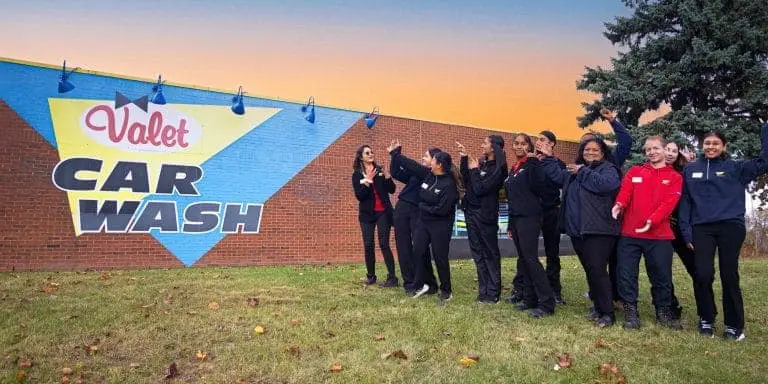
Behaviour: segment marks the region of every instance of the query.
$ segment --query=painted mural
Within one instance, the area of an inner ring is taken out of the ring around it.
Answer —
[[[307,120],[301,104],[249,97],[243,97],[244,114],[235,114],[231,108],[232,95],[222,92],[168,85],[164,86],[165,105],[149,102],[154,83],[92,73],[75,73],[68,79],[76,86],[69,92],[59,93],[56,86],[61,70],[0,60],[0,97],[58,151],[60,162],[51,170],[51,183],[67,194],[71,215],[73,236],[97,236],[101,233],[148,233],[185,265],[191,266],[227,235],[244,236],[259,234],[264,203],[364,115],[358,112],[316,106],[314,122]]]

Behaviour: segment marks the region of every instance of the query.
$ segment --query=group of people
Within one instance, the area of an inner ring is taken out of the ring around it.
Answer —
[[[716,309],[713,291],[715,251],[718,255],[726,339],[744,340],[744,312],[737,262],[745,236],[745,187],[768,170],[768,123],[761,131],[762,156],[752,160],[732,160],[727,154],[727,140],[722,133],[712,132],[704,136],[699,159],[660,136],[649,136],[644,141],[645,163],[622,170],[634,144],[631,134],[611,111],[603,109],[602,118],[610,123],[617,141],[614,150],[593,133],[582,136],[575,161],[567,165],[553,154],[557,139],[551,131],[542,131],[535,138],[522,133],[514,134],[511,153],[514,161],[508,166],[504,138],[494,134],[483,139],[481,159],[474,159],[458,141],[459,167],[454,166],[451,154],[436,148],[428,148],[420,163],[403,155],[400,143],[394,140],[387,149],[391,158],[389,172],[375,162],[371,146],[363,145],[356,152],[352,182],[359,205],[359,218],[363,236],[368,285],[376,283],[374,238],[376,231],[388,274],[381,287],[399,287],[393,254],[388,244],[392,225],[405,292],[414,298],[437,293],[444,301],[452,298],[451,276],[448,258],[457,205],[464,211],[471,254],[477,269],[478,303],[497,304],[502,295],[501,258],[498,241],[499,201],[508,204],[508,237],[513,240],[518,254],[512,294],[504,300],[537,319],[555,314],[556,306],[564,304],[560,279],[559,242],[561,233],[568,235],[586,275],[592,305],[586,317],[602,328],[615,324],[614,306],[619,303],[624,313],[624,328],[632,329],[641,327],[638,305],[639,258],[644,257],[657,324],[673,329],[682,329],[680,322],[682,309],[676,296],[672,276],[673,253],[677,253],[693,281],[699,333],[714,338]],[[546,269],[538,257],[539,234],[544,239]],[[389,195],[395,193],[395,179],[404,185],[393,208]],[[435,279],[432,259],[438,272]]]

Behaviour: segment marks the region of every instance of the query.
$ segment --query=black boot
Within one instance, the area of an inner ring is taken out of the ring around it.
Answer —
[[[393,275],[389,275],[386,281],[383,282],[378,285],[383,288],[395,287],[399,286],[399,281],[397,277]]]
[[[679,319],[675,317],[675,312],[674,308],[670,307],[661,307],[656,310],[657,323],[662,326],[676,330],[682,330],[682,326]]]
[[[629,329],[637,329],[641,327],[638,309],[636,303],[624,303],[623,308],[625,315],[625,322],[622,328]]]

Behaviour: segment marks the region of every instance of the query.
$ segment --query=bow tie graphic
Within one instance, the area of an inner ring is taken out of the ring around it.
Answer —
[[[145,112],[149,111],[148,110],[148,96],[144,96],[140,98],[136,99],[132,101],[127,97],[119,92],[116,92],[114,103],[115,103],[114,108],[116,109],[129,104],[133,103]]]

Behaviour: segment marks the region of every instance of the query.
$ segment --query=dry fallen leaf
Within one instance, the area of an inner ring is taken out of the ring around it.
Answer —
[[[51,294],[56,292],[60,284],[51,282],[45,285],[42,290],[47,294]]]
[[[16,378],[17,382],[22,383],[25,381],[26,377],[26,371],[22,369],[22,370],[17,371]]]
[[[462,367],[467,368],[472,366],[476,364],[478,362],[475,360],[471,359],[467,357],[462,357],[464,358],[460,359],[460,365],[461,363]]]
[[[378,335],[375,335],[374,340],[377,341],[381,341],[385,340],[385,336],[380,334],[376,334]]]
[[[522,337],[517,336],[513,339],[518,342],[522,342],[526,341],[526,339]]]
[[[129,366],[131,368],[135,368],[133,369],[140,367],[140,364],[138,363],[130,363]]]
[[[215,311],[219,310],[220,307],[218,303],[216,302],[212,302],[208,304],[208,308]]]
[[[69,376],[73,374],[73,370],[72,369],[68,367],[64,367],[63,369],[62,367],[62,375]]]
[[[109,273],[105,272],[102,272],[100,278],[102,280],[108,280],[110,277]]]
[[[295,357],[299,357],[300,355],[300,347],[297,345],[291,345],[287,350],[289,354]]]
[[[207,352],[203,352],[199,350],[198,351],[195,356],[196,356],[197,359],[204,360],[208,358],[208,354]]]
[[[28,368],[32,366],[33,364],[32,362],[28,360],[24,360],[24,361],[19,362],[19,367],[24,368]]]
[[[250,307],[254,307],[258,306],[260,302],[259,297],[249,297],[247,300],[247,305]]]
[[[145,305],[142,305],[141,308],[149,308],[157,304],[155,303],[157,302],[153,302],[153,303]]]
[[[480,358],[479,355],[475,354],[470,354],[465,357],[467,358],[476,361],[476,362],[479,361]]]
[[[342,365],[338,363],[334,363],[330,368],[330,371],[334,373],[338,373],[342,371],[343,369]]]
[[[83,348],[88,356],[95,353],[99,350],[100,346],[100,339],[96,338],[92,343],[83,345]]]
[[[719,354],[719,352],[715,351],[705,351],[705,355],[710,356],[718,356]]]
[[[567,353],[565,353],[561,355],[558,355],[558,365],[562,368],[567,368],[571,367],[572,363],[572,361],[571,356]]]
[[[302,323],[300,319],[291,319],[290,321],[289,319],[289,324],[292,325],[300,325]]]
[[[175,362],[172,362],[166,371],[166,374],[165,379],[169,379],[178,376],[178,371],[177,366]]]
[[[387,354],[382,355],[382,359],[387,359],[391,357],[398,358],[403,360],[407,360],[408,358],[407,356],[402,349],[399,349],[394,351]]]
[[[263,334],[265,332],[265,328],[263,326],[259,325],[257,326],[256,326],[254,330],[256,334]]]
[[[604,339],[600,338],[595,342],[595,347],[598,348],[604,348],[609,349],[613,346],[611,344],[607,343]]]
[[[602,363],[604,364],[600,364],[599,369],[601,375],[607,375],[611,376],[619,373],[620,372],[617,366],[613,363]]]

